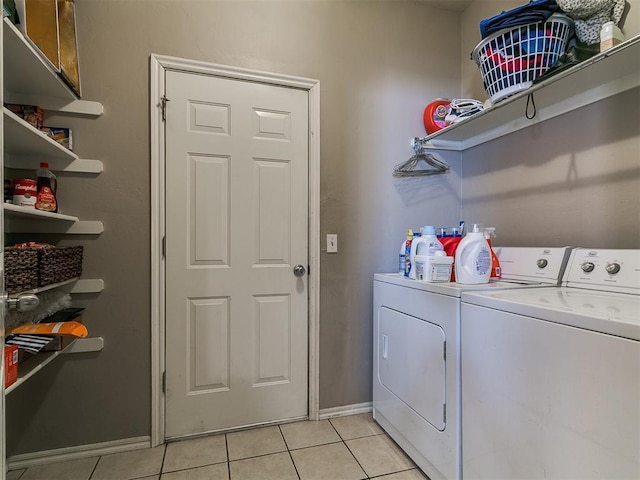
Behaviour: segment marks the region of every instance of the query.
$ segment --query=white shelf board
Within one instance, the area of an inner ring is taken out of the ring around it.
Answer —
[[[103,233],[104,229],[104,224],[100,221],[85,221],[79,220],[74,223],[66,222],[36,222],[32,219],[7,218],[5,208],[5,228],[7,233],[51,234],[97,235]]]
[[[38,105],[47,110],[55,110],[86,115],[97,116],[103,114],[103,106],[99,103],[79,100],[73,91],[69,88],[52,67],[12,23],[7,17],[3,21],[4,101],[10,103],[18,103],[34,105]]]
[[[47,160],[50,170],[56,172],[78,173],[97,174],[102,173],[103,169],[103,162],[99,160],[77,158],[72,160],[60,158],[54,158],[48,157]],[[39,168],[40,162],[44,159],[41,157],[35,157],[27,155],[17,154],[13,154],[9,155],[5,154],[5,160],[4,164],[6,168],[32,170],[34,171]]]
[[[68,293],[73,294],[99,293],[104,290],[104,279],[81,279],[76,277],[68,280],[32,289],[26,290],[14,294],[8,295],[11,297],[18,297],[25,294],[35,294],[54,289],[64,287],[68,290]]]
[[[78,338],[65,348],[59,351],[47,352],[41,352],[29,358],[22,363],[18,365],[18,378],[15,383],[4,390],[5,396],[12,392],[60,355],[64,354],[93,352],[102,350],[104,346],[104,341],[102,337],[93,337],[91,338]]]
[[[78,159],[78,156],[73,152],[52,139],[16,115],[5,107],[3,107],[4,125],[4,134],[5,154],[10,155],[19,155],[40,156],[44,161],[48,158],[60,158],[64,159],[68,162]]]
[[[72,283],[77,281],[79,277],[76,277],[65,281],[52,284],[40,287],[33,289],[26,290],[10,295],[10,297],[18,297],[25,294],[34,294],[39,293],[61,287]]]
[[[530,88],[510,97],[475,115],[432,134],[422,138],[423,145],[428,148],[454,150],[462,151],[488,141],[609,97],[640,86],[640,36],[636,36],[617,46],[535,84]],[[533,119],[527,119],[525,115],[528,94],[533,94],[537,113]]]
[[[71,287],[69,293],[74,294],[97,293],[101,293],[104,289],[104,279],[78,279]]]
[[[38,210],[34,208],[23,207],[16,205],[4,203],[5,219],[26,219],[28,218],[38,220],[43,220],[67,222],[77,222],[79,221],[78,217],[56,213],[49,212]]]

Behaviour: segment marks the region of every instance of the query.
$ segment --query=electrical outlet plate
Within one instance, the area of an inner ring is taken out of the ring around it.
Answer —
[[[327,234],[327,253],[338,253],[337,234]]]

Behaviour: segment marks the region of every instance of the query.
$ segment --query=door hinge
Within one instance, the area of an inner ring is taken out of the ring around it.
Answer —
[[[308,264],[307,269],[307,275],[310,275],[310,267]]]
[[[446,423],[446,404],[443,404],[443,422]]]
[[[162,257],[165,258],[166,258],[166,237],[163,236],[162,241]]]
[[[166,372],[165,370],[162,374],[162,392],[163,394],[166,393]]]
[[[446,342],[447,341],[443,342],[444,359],[445,363],[446,361],[447,356],[446,354],[446,350],[447,350],[446,346]]]
[[[160,99],[160,107],[162,111],[162,120],[165,121],[166,121],[166,105],[168,101],[170,101],[171,100],[167,98],[166,95],[163,95]]]

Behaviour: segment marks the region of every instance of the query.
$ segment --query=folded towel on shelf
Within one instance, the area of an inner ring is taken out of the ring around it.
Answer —
[[[625,0],[556,0],[561,10],[574,20],[577,38],[589,46],[600,42],[600,32],[603,24],[612,20],[617,26],[622,18],[625,8]]]

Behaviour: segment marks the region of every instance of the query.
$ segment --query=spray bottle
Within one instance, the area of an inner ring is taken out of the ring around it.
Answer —
[[[492,247],[491,237],[495,237],[495,227],[486,227],[484,230],[484,234],[491,251],[492,265],[491,271],[490,278],[498,279],[501,278],[501,269],[500,265],[499,260]]]

